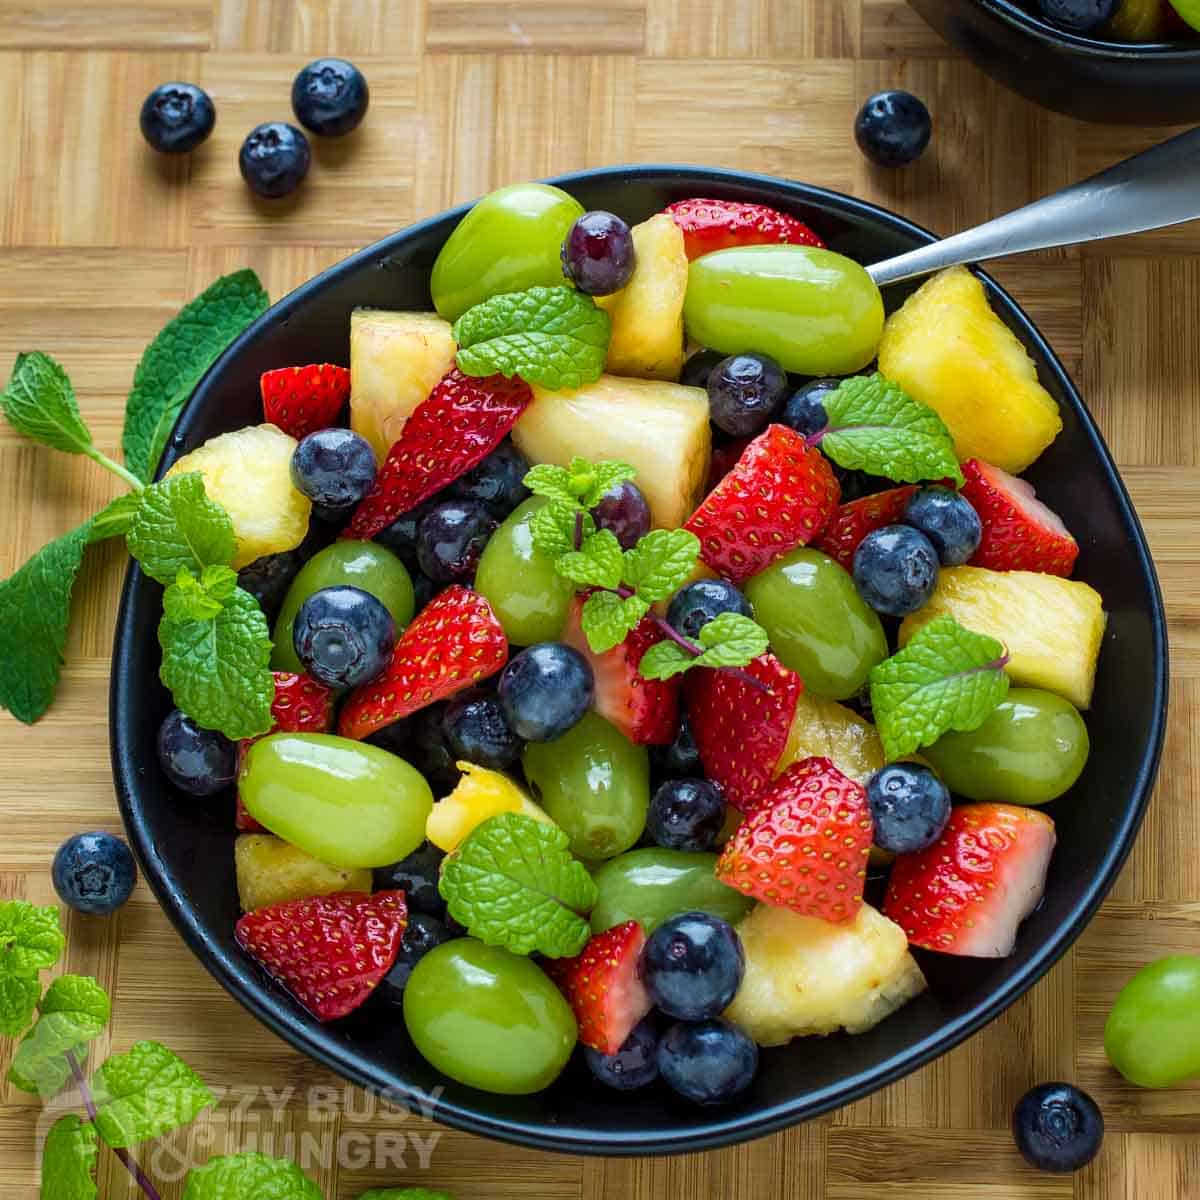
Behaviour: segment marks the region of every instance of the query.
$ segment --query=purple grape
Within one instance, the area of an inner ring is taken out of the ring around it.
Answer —
[[[590,512],[598,528],[611,530],[624,550],[632,549],[640,539],[649,532],[651,520],[649,506],[641,490],[633,483],[627,481],[616,485],[604,494]]]
[[[595,296],[611,294],[620,290],[628,283],[635,267],[635,251],[630,228],[626,222],[612,213],[598,210],[585,213],[575,221],[564,240],[561,253],[564,274],[580,292]]]
[[[775,360],[766,355],[746,353],[727,357],[712,369],[707,382],[711,418],[719,429],[735,437],[756,435],[764,429],[783,400],[788,387],[787,376]]]

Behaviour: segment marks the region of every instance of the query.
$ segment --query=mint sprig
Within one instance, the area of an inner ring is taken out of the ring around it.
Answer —
[[[634,547],[625,553],[622,568],[622,579],[642,599],[650,603],[665,599],[674,593],[694,571],[699,557],[700,541],[693,533],[684,529],[654,530],[642,537]]]
[[[244,1152],[214,1158],[189,1173],[182,1200],[325,1200],[322,1192],[294,1163],[258,1152]]]
[[[110,1003],[106,992],[91,978],[65,974],[52,983],[39,1005],[41,1017],[17,1047],[9,1072],[9,1081],[21,1090],[48,1098],[59,1093],[73,1073],[67,1055],[72,1053],[78,1063],[86,1057],[88,1044],[102,1033],[110,1018]]]
[[[58,909],[54,906],[37,906],[22,900],[0,902],[0,974],[36,975],[38,971],[49,969],[57,963],[65,947],[65,941]]]
[[[181,571],[198,575],[211,564],[226,565],[232,561],[236,550],[233,522],[223,507],[207,498],[203,475],[188,472],[145,487],[127,537],[129,551],[150,577],[164,584],[175,583]]]
[[[739,613],[722,613],[699,629],[697,640],[704,651],[697,656],[675,641],[666,640],[649,647],[641,659],[640,672],[645,678],[666,679],[695,667],[719,668],[744,666],[768,650],[769,640],[766,631],[754,621]]]
[[[590,534],[583,539],[579,550],[568,550],[559,556],[555,564],[557,572],[580,587],[594,586],[609,589],[616,589],[622,583],[623,563],[623,553],[617,538],[610,530],[603,529]]]
[[[594,463],[575,455],[566,468],[548,464],[539,464],[530,468],[524,479],[525,486],[534,494],[553,500],[562,500],[588,509],[595,506],[608,491],[622,483],[635,480],[636,472],[632,466],[618,461],[600,461]]]
[[[40,1193],[42,1200],[96,1200],[99,1194],[95,1179],[98,1154],[98,1136],[93,1125],[83,1123],[78,1115],[70,1113],[59,1118],[47,1134],[42,1153],[42,1181]]]

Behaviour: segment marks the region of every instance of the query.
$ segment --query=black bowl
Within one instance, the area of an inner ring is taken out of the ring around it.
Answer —
[[[909,0],[910,5],[939,33],[997,81],[1048,108],[1084,120],[1114,124],[1175,124],[1200,119],[1200,40],[1156,43],[1120,43],[1075,35],[1056,28],[1010,0]]]
[[[1164,622],[1156,577],[1140,526],[1102,440],[1061,365],[1027,317],[999,287],[987,280],[992,303],[1034,356],[1044,383],[1060,402],[1066,429],[1029,476],[1080,538],[1079,575],[1102,591],[1111,618],[1090,716],[1093,755],[1076,789],[1050,808],[1061,830],[1044,903],[1022,928],[1016,953],[1003,961],[975,961],[922,954],[930,991],[867,1035],[810,1039],[765,1052],[758,1081],[736,1104],[715,1110],[696,1108],[656,1087],[623,1096],[606,1091],[577,1060],[550,1090],[530,1097],[496,1097],[447,1081],[416,1055],[395,1018],[375,1000],[343,1022],[321,1027],[237,950],[232,933],[237,916],[231,807],[213,813],[172,793],[156,762],[155,733],[171,702],[158,680],[159,654],[154,633],[162,591],[133,564],[125,584],[115,642],[110,709],[114,772],[125,823],[151,886],[190,947],[229,992],[286,1040],[354,1082],[417,1100],[444,1085],[436,1117],[462,1129],[547,1149],[612,1154],[642,1154],[701,1149],[763,1135],[839,1106],[895,1080],[961,1042],[1032,986],[1077,937],[1111,886],[1136,834],[1155,773],[1164,726],[1167,664]],[[347,360],[349,315],[354,306],[428,307],[427,277],[437,250],[466,209],[460,208],[391,236],[311,281],[272,308],[230,348],[204,379],[182,413],[162,467],[214,434],[261,420],[257,382],[262,370],[293,363]],[[931,235],[901,218],[847,196],[766,177],[682,166],[642,166],[589,171],[556,179],[587,207],[615,210],[633,222],[691,194],[764,201],[804,218],[836,249],[869,263],[930,241]],[[897,287],[886,298],[894,306],[906,292]]]

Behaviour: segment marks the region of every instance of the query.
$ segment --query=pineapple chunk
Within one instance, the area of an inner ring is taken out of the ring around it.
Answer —
[[[662,212],[631,229],[637,262],[628,286],[613,295],[596,298],[596,304],[608,311],[612,321],[612,336],[608,350],[607,369],[612,373],[664,380],[678,380],[684,358],[683,307],[688,278],[688,262],[682,233],[671,217]]]
[[[461,760],[456,765],[463,775],[455,789],[446,797],[434,805],[426,823],[426,837],[435,845],[448,852],[453,850],[483,821],[502,813],[515,812],[549,824],[555,823],[529,796],[522,787],[500,772]]]
[[[982,282],[965,267],[954,267],[931,278],[886,322],[878,356],[880,371],[918,400],[935,409],[949,427],[959,459],[978,457],[1017,475],[1027,468],[1052,442],[1063,427],[1057,403],[1038,381],[1035,365],[1017,338],[991,309]]]
[[[744,979],[725,1016],[742,1027],[761,1046],[781,1045],[794,1037],[829,1034],[841,1029],[853,1034],[866,1032],[926,988],[925,978],[909,952],[906,934],[899,926],[868,905],[862,906],[853,922],[835,924],[778,907],[759,904],[737,928],[746,958]]]
[[[874,725],[842,704],[815,696],[805,690],[798,698],[795,713],[783,754],[775,770],[776,776],[793,763],[811,757],[827,757],[846,776],[864,785],[871,774],[882,767],[886,761],[880,737]]]
[[[436,384],[454,365],[457,348],[449,323],[433,313],[358,309],[351,314],[351,377],[350,426],[370,443],[382,464],[413,410],[426,399]]]
[[[606,376],[574,392],[550,392],[535,386],[535,400],[520,417],[512,433],[515,444],[531,462],[566,466],[573,455],[595,460],[609,459],[627,462],[637,470],[636,482],[648,501],[655,528],[677,528],[692,513],[702,497],[710,465],[711,435],[707,394],[701,389],[672,383]]]
[[[289,469],[297,441],[272,424],[262,424],[215,436],[181,459],[167,472],[169,477],[197,471],[203,476],[206,496],[225,508],[233,523],[237,550],[232,565],[237,570],[262,557],[298,547],[307,534],[312,502],[294,487]]]
[[[1106,622],[1100,595],[1086,583],[1025,571],[997,572],[968,565],[942,569],[934,595],[923,608],[903,621],[899,637],[902,646],[932,617],[947,614],[966,627],[1001,640],[1010,656],[1007,672],[1014,683],[1054,691],[1082,710],[1090,705],[1097,662]]]
[[[278,837],[265,834],[243,834],[237,838],[235,845],[235,862],[238,891],[242,910],[248,912],[284,902],[344,891],[371,892],[373,880],[370,869],[343,869],[324,863]]]

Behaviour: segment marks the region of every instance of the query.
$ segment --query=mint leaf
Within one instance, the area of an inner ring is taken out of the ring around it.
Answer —
[[[47,1134],[42,1150],[40,1200],[96,1200],[98,1193],[95,1178],[98,1149],[97,1133],[92,1125],[83,1123],[76,1114],[66,1114],[58,1119]]]
[[[205,1165],[190,1170],[181,1200],[324,1200],[321,1190],[292,1162],[256,1152],[244,1152],[210,1159]]]
[[[207,498],[202,474],[188,473],[169,478],[144,489],[127,538],[130,553],[137,558],[145,572],[160,583],[169,584],[175,582],[181,570],[197,575],[209,564],[229,564],[235,555],[235,539],[232,521],[223,507]]]
[[[555,563],[558,573],[581,587],[594,586],[615,589],[620,585],[623,559],[621,546],[616,537],[610,530],[604,529],[591,534],[584,540],[581,551],[570,551],[560,556]]]
[[[59,912],[56,906],[36,906],[22,900],[0,902],[0,974],[35,975],[38,971],[51,968],[57,963],[65,947]]]
[[[88,1044],[101,1034],[110,1017],[109,997],[92,978],[67,975],[53,982],[40,1004],[41,1016],[33,1028],[18,1045],[9,1073],[10,1082],[22,1090],[46,1097],[56,1095],[72,1075],[65,1056],[71,1051],[80,1062],[86,1057]]]
[[[586,868],[569,854],[569,837],[562,829],[516,813],[505,813],[482,822],[444,862],[438,887],[454,918],[487,944],[502,946],[519,955],[536,951],[551,957],[573,956],[581,951],[591,932],[585,916],[596,902],[597,889]]]
[[[422,1188],[387,1188],[385,1189],[372,1189],[362,1195],[358,1200],[454,1200],[450,1193]]]
[[[611,330],[610,318],[591,298],[569,287],[533,287],[525,291],[495,296],[465,312],[454,325],[453,334],[459,345],[457,366],[470,376],[513,375],[555,391],[575,389],[598,379],[604,370]]]
[[[274,679],[269,668],[272,645],[267,622],[255,598],[237,587],[215,618],[176,620],[165,612],[159,626],[159,640],[162,651],[161,679],[172,693],[176,704],[203,728],[217,729],[233,740],[262,735],[273,725],[270,710],[274,695]]]
[[[667,639],[648,647],[639,663],[639,672],[644,679],[668,679],[689,669],[696,661],[697,657],[690,654],[677,644]]]
[[[181,568],[176,582],[166,589],[163,598],[163,611],[166,618],[173,622],[197,620],[202,621],[214,618],[222,611],[223,603],[209,595],[197,578]]]
[[[551,500],[530,518],[529,527],[534,547],[541,553],[553,559],[574,550],[576,529],[585,538],[595,531],[594,519],[571,501]]]
[[[714,668],[745,666],[768,650],[769,638],[764,628],[743,614],[727,612],[719,615],[701,628],[696,638],[705,651],[695,661],[696,665]]]
[[[949,616],[940,616],[927,623],[903,649],[871,670],[869,679],[872,708],[888,759],[894,760],[931,744],[948,730],[967,731],[977,729],[1008,693],[1009,680],[1004,670],[1008,660],[1003,645],[995,639],[966,629]]]
[[[253,270],[242,270],[220,278],[181,310],[146,349],[136,370],[127,406],[122,444],[126,467],[143,482],[151,480],[181,408],[207,370],[238,334],[268,307],[269,299]]]
[[[637,471],[628,464],[619,461],[603,460],[594,463],[577,456],[572,458],[568,467],[568,487],[571,494],[582,507],[589,509],[595,506],[606,492],[621,483],[634,480]]]
[[[0,406],[9,422],[22,435],[34,441],[68,453],[86,453],[93,448],[93,438],[81,416],[71,382],[64,369],[51,356],[38,352],[18,354],[8,385],[0,395]]]
[[[36,975],[0,974],[0,1035],[16,1037],[24,1033],[31,1023],[37,1002],[41,994],[41,985]]]
[[[940,416],[931,408],[908,396],[900,387],[877,372],[873,375],[848,378],[823,400],[828,417],[828,427],[814,439],[831,459],[844,468],[862,470],[900,482],[913,482],[950,477],[960,484],[964,481],[950,434]]]
[[[684,529],[652,531],[640,540],[637,545],[624,556],[623,579],[644,600],[651,603],[664,599],[676,591],[694,570],[699,555],[700,541],[695,535]]]
[[[91,520],[89,534],[89,543],[93,544],[114,537],[127,535],[132,525],[133,519],[141,500],[141,492],[130,492],[118,497],[112,501]]]
[[[530,468],[523,478],[524,485],[533,494],[553,500],[560,500],[573,505],[576,500],[575,493],[570,489],[571,477],[567,469],[549,464],[539,464]]]
[[[612,591],[597,591],[588,596],[581,613],[581,626],[590,647],[594,653],[603,653],[620,644],[631,630],[636,626],[649,610],[649,604],[638,595],[622,599]]]
[[[202,570],[200,582],[202,587],[209,596],[221,602],[225,602],[231,599],[238,586],[238,573],[230,567],[222,564],[211,564]]]
[[[43,1016],[66,1014],[82,1019],[98,1022],[102,1029],[107,1024],[111,1016],[111,1002],[107,993],[93,977],[66,974],[53,981],[38,1006]]]

